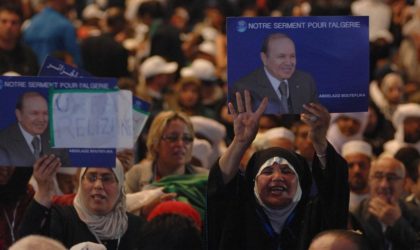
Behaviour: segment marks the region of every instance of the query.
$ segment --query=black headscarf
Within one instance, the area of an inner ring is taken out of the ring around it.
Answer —
[[[267,149],[255,152],[248,163],[246,170],[246,179],[248,191],[249,194],[254,194],[255,178],[258,172],[261,167],[267,160],[276,156],[286,159],[294,168],[298,175],[299,181],[302,191],[302,200],[306,200],[310,192],[312,178],[311,177],[311,173],[307,164],[306,160],[301,156],[296,153],[277,147]]]

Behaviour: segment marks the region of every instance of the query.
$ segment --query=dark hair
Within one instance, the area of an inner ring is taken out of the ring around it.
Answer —
[[[143,227],[140,234],[140,245],[139,249],[148,250],[160,249],[169,250],[199,250],[203,248],[203,242],[199,231],[191,218],[176,214],[163,214],[154,218]]]
[[[148,1],[144,2],[138,7],[137,16],[141,18],[147,16],[147,15],[154,19],[157,18],[163,18],[165,14],[164,9],[162,5],[159,1]]]
[[[329,230],[323,231],[318,234],[313,238],[312,242],[313,242],[317,239],[322,237],[326,235],[328,235],[332,236],[337,239],[341,238],[342,239],[346,239],[351,242],[356,246],[357,246],[358,250],[369,250],[371,249],[368,244],[363,234],[357,231],[340,229],[337,229],[333,230]]]
[[[293,42],[293,40],[287,35],[283,33],[272,33],[268,35],[264,40],[261,48],[261,52],[266,53],[267,53],[268,47],[268,43],[269,45],[270,40],[275,39],[288,39]]]
[[[127,22],[125,18],[123,9],[122,9],[118,7],[110,7],[106,12],[106,23],[107,25],[110,29],[113,34],[120,32],[125,29],[126,25]]]
[[[406,175],[410,178],[415,182],[417,181],[418,176],[418,172],[417,168],[419,161],[420,157],[420,153],[418,152],[416,148],[408,146],[407,146],[400,149],[395,153],[394,157],[398,160],[402,162],[406,170]]]
[[[11,12],[19,16],[21,23],[23,19],[23,14],[22,10],[21,5],[17,4],[18,3],[8,2],[6,1],[5,3],[1,4],[0,5],[0,12],[6,11]]]

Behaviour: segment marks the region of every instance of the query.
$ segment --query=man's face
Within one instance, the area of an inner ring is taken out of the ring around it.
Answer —
[[[379,160],[371,166],[371,170],[369,176],[369,181],[370,193],[372,198],[378,197],[383,200],[389,203],[392,200],[396,201],[400,198],[403,191],[404,174],[403,165],[398,161],[392,158],[384,158]]]
[[[20,31],[21,23],[19,16],[12,12],[6,11],[8,10],[2,10],[4,11],[0,11],[0,40],[4,40],[8,41],[12,40],[16,40],[18,39],[20,35]]]
[[[286,164],[282,164],[274,163],[272,166],[266,167],[256,179],[256,183],[259,195],[262,202],[267,206],[271,208],[278,209],[284,208],[289,205],[292,201],[296,193],[298,184],[298,178],[294,171]]]
[[[266,53],[261,52],[261,58],[265,66],[270,73],[275,77],[280,80],[289,79],[295,70],[296,62],[296,56],[294,43],[290,39],[286,38],[273,38],[269,40]]]
[[[342,134],[349,137],[354,135],[360,131],[361,125],[359,121],[350,117],[346,116],[342,116],[338,118],[336,122],[339,129]]]
[[[357,194],[363,194],[367,192],[368,186],[368,179],[370,167],[370,161],[369,157],[363,154],[359,153],[348,154],[344,157],[348,164],[348,169],[349,173],[348,178],[350,189],[353,192]]]
[[[420,117],[407,117],[404,121],[404,125],[403,123],[404,129],[404,141],[407,143],[417,143],[420,139]]]
[[[22,109],[20,110],[16,109],[16,113],[17,119],[21,125],[26,131],[32,135],[39,135],[43,133],[46,129],[48,124],[48,110],[46,101],[43,97],[39,96],[29,96],[24,98],[22,105]]]

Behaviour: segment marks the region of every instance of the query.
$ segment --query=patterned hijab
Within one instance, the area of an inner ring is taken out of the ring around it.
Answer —
[[[79,179],[79,187],[75,198],[73,204],[79,217],[98,238],[103,240],[118,239],[122,237],[126,231],[128,226],[128,218],[126,212],[126,197],[124,189],[124,172],[121,163],[117,160],[116,168],[111,168],[116,177],[118,182],[119,196],[115,205],[112,211],[105,215],[95,215],[89,210],[84,202],[84,194],[81,188],[82,179],[87,170],[87,168],[82,169]]]

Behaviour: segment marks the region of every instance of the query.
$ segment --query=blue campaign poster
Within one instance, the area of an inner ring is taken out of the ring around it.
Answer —
[[[258,104],[264,96],[268,96],[270,104],[265,113],[300,113],[302,104],[313,99],[314,95],[330,112],[367,112],[368,102],[369,62],[368,17],[354,16],[337,16],[333,17],[229,17],[227,21],[228,65],[228,99],[234,101],[234,92],[249,89],[255,103]],[[286,56],[278,54],[277,59],[269,56],[269,52],[261,53],[265,39],[277,33],[285,35],[294,45],[294,59],[291,54],[286,63],[280,62],[280,56]],[[285,91],[288,103],[280,103],[282,92],[280,88],[273,88],[285,79],[289,89]],[[287,107],[286,111],[279,107]],[[279,79],[281,75],[284,79]]]
[[[55,154],[61,157],[64,166],[96,166],[111,167],[115,165],[115,149],[55,149],[50,147],[48,126],[49,116],[47,104],[48,100],[48,93],[50,89],[87,89],[91,90],[106,89],[112,89],[116,87],[116,79],[110,78],[95,78],[87,77],[81,78],[59,77],[12,77],[0,76],[0,165],[28,166],[32,166],[34,159],[30,144],[28,137],[31,133],[39,135],[41,140],[43,154]],[[24,94],[30,97],[32,110],[30,115],[24,115],[17,111],[20,102],[19,101]]]

